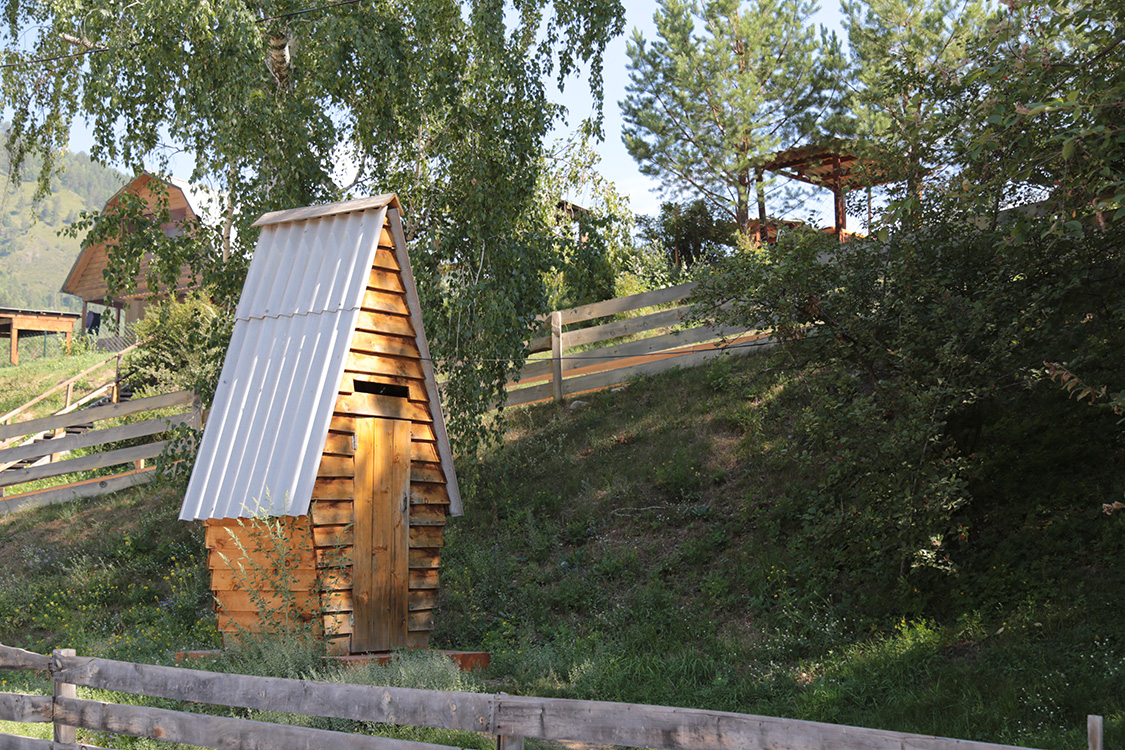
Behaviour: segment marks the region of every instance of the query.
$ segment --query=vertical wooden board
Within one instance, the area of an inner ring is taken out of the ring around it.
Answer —
[[[356,418],[356,518],[353,547],[353,589],[354,627],[352,635],[352,652],[383,651],[405,645],[409,607],[409,538],[408,511],[410,456],[410,423],[402,420],[370,419]]]
[[[411,467],[411,422],[397,420],[390,423],[391,443],[390,499],[388,529],[391,533],[388,543],[391,548],[391,561],[389,589],[389,607],[394,642],[392,647],[402,647],[406,645],[407,623],[409,608],[409,494]]]
[[[356,626],[352,634],[351,651],[356,652],[372,650],[375,644],[374,624],[367,615],[371,608],[371,601],[375,593],[373,549],[374,533],[374,506],[378,499],[375,483],[376,470],[375,465],[379,459],[376,442],[377,419],[355,419],[354,424],[356,437],[354,507],[355,515],[353,555],[353,599],[364,614],[362,623],[360,612],[356,613]]]

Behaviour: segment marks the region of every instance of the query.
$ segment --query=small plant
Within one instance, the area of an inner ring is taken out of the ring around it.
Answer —
[[[220,556],[236,575],[236,589],[247,596],[255,612],[255,621],[252,627],[235,621],[236,641],[254,642],[258,638],[253,633],[290,636],[298,639],[321,640],[321,594],[319,578],[312,588],[301,588],[297,574],[301,551],[313,549],[309,531],[300,527],[295,519],[271,517],[259,514],[246,518],[238,517],[236,525],[224,528],[237,554],[230,557],[220,551]],[[222,607],[224,598],[220,594],[216,599]]]

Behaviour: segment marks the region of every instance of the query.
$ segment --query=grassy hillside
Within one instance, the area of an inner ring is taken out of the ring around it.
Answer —
[[[102,208],[106,200],[124,184],[125,176],[91,161],[87,155],[69,154],[62,161],[65,171],[55,178],[54,192],[40,203],[33,202],[35,165],[29,165],[22,174],[24,181],[17,185],[11,183],[4,164],[0,162],[0,306],[80,310],[80,301],[69,295],[60,294],[59,290],[80,250],[80,239],[59,236],[57,231],[76,219],[82,211],[96,211]]]
[[[1107,748],[1125,742],[1125,648],[1121,628],[1125,522],[1100,512],[1100,501],[1120,491],[1121,473],[1091,431],[1116,429],[1096,412],[1044,393],[1023,414],[1001,415],[986,429],[1025,432],[1026,456],[995,455],[973,489],[982,502],[958,520],[974,531],[955,552],[956,571],[909,570],[898,581],[865,581],[865,539],[812,539],[822,525],[803,515],[798,499],[820,481],[815,472],[795,473],[791,454],[812,449],[803,443],[804,377],[777,360],[751,356],[635,382],[622,391],[583,396],[584,409],[543,405],[510,411],[504,440],[483,458],[462,518],[450,519],[436,645],[492,652],[487,690],[715,708],[1051,748],[1084,748],[1086,714],[1105,715]],[[0,642],[42,651],[69,644],[81,653],[167,663],[173,650],[216,645],[199,525],[176,522],[178,491],[150,486],[116,496],[0,518]],[[220,668],[291,675],[324,674],[316,653],[293,642],[230,655]],[[23,682],[14,687],[46,690],[47,685]],[[471,679],[459,689],[487,689]]]

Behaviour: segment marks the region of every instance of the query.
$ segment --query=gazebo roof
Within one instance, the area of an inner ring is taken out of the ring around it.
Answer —
[[[831,189],[840,188],[847,190],[884,184],[893,180],[890,176],[886,164],[872,159],[863,159],[848,150],[851,144],[845,141],[834,141],[821,145],[809,145],[794,147],[777,153],[762,167],[766,170],[796,180]]]

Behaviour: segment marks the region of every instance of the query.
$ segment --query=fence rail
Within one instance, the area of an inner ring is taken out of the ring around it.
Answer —
[[[208,672],[76,656],[72,650],[61,649],[48,656],[0,645],[0,669],[49,671],[55,687],[53,697],[0,693],[0,720],[20,722],[53,722],[56,742],[0,734],[0,746],[52,750],[76,743],[75,728],[230,750],[289,746],[384,750],[445,750],[446,746],[140,706],[81,699],[76,696],[76,686],[189,702],[367,722],[477,732],[495,736],[500,749],[521,747],[526,738],[677,750],[820,750],[835,747],[852,747],[867,750],[1012,750],[1013,746],[746,714],[660,706],[342,684]],[[1090,750],[1101,750],[1101,717],[1089,717],[1088,728]]]
[[[55,393],[65,388],[67,392],[67,402],[66,407],[70,407],[75,383],[91,373],[103,367],[110,362],[116,360],[116,368],[113,379],[97,388],[108,388],[120,378],[121,360],[124,355],[137,347],[140,343],[136,343],[118,351],[113,355],[72,377],[62,381],[43,393],[0,417],[0,424],[7,424],[13,422],[16,417]]]
[[[540,318],[549,328],[550,334],[527,341],[528,351],[533,354],[550,351],[550,358],[529,361],[508,386],[507,405],[512,406],[553,399],[558,402],[565,396],[619,384],[634,376],[653,374],[676,367],[697,365],[727,353],[745,353],[774,344],[768,333],[742,328],[701,326],[668,332],[686,321],[691,307],[682,305],[637,316],[566,331],[566,326],[615,315],[683,302],[697,285],[691,282],[652,291],[552,312]],[[650,334],[639,339],[568,354],[566,350],[642,334]]]
[[[26,442],[0,450],[0,513],[55,503],[102,494],[149,481],[153,478],[152,469],[144,469],[144,461],[158,457],[167,445],[166,441],[152,440],[138,445],[99,452],[73,458],[54,460],[72,451],[156,436],[182,424],[200,426],[202,414],[195,394],[189,390],[85,409],[77,409],[29,421],[0,426],[0,440],[28,435],[36,437],[80,426],[90,428],[78,434]],[[2,497],[6,488],[34,481],[86,471],[131,464],[134,469],[90,480]],[[191,407],[189,411],[171,416],[160,416],[129,424],[92,429],[96,422],[175,407]],[[18,467],[19,462],[31,462],[30,466]]]

